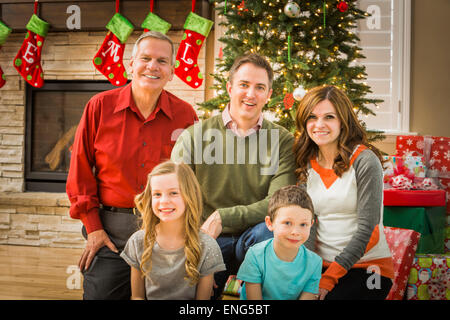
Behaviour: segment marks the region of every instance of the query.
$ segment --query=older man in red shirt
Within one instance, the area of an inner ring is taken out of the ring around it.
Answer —
[[[74,141],[71,162],[66,186],[66,190],[71,203],[70,216],[83,222],[83,234],[87,239],[86,247],[79,261],[79,266],[84,276],[84,299],[129,299],[131,295],[129,266],[119,255],[130,235],[137,230],[138,220],[133,213],[134,197],[144,189],[148,174],[158,163],[169,158],[179,132],[199,119],[191,105],[163,89],[167,82],[172,80],[174,73],[174,47],[172,41],[166,36],[158,32],[151,31],[141,35],[134,46],[130,65],[133,80],[126,86],[95,95],[87,104],[79,124]]]

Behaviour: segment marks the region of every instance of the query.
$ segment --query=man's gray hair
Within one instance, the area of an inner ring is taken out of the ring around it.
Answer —
[[[169,42],[171,46],[172,51],[171,58],[171,65],[174,65],[175,61],[175,47],[172,40],[167,36],[164,34],[160,32],[154,31],[149,31],[144,33],[137,39],[135,43],[132,51],[131,58],[134,59],[136,55],[138,50],[138,46],[141,41],[146,38],[151,38],[158,39]]]

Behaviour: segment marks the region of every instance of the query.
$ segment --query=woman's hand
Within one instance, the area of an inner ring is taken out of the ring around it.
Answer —
[[[319,300],[324,300],[329,291],[325,289],[321,288],[319,288]]]

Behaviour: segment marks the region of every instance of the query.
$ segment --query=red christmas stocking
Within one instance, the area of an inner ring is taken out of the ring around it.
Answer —
[[[49,25],[48,23],[41,19],[34,13],[26,26],[27,32],[25,39],[14,60],[14,66],[24,79],[31,85],[38,88],[42,87],[44,83],[43,72],[41,65],[41,55],[44,41],[48,31]]]
[[[12,30],[0,21],[0,50],[1,48],[1,47],[5,42],[11,31]],[[3,73],[3,71],[0,66],[0,89],[5,83],[5,77]]]
[[[106,36],[102,45],[93,59],[94,66],[98,70],[114,85],[119,86],[125,85],[127,81],[127,74],[123,62],[123,55],[125,47],[125,43],[129,36],[133,31],[134,27],[125,17],[118,13],[116,13],[106,26],[109,31]]]
[[[193,88],[197,88],[203,83],[203,76],[199,68],[197,60],[201,48],[213,25],[213,21],[209,20],[198,15],[193,12],[190,12],[185,22],[184,27],[185,31],[177,53],[175,67],[175,74],[183,81]]]

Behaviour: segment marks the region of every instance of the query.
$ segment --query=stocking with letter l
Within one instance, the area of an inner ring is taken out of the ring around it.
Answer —
[[[203,76],[198,65],[198,57],[200,50],[212,27],[214,22],[198,15],[194,13],[195,1],[193,1],[192,12],[190,12],[185,22],[184,27],[185,31],[177,53],[175,65],[175,74],[183,81],[193,88],[197,88],[203,83]]]

